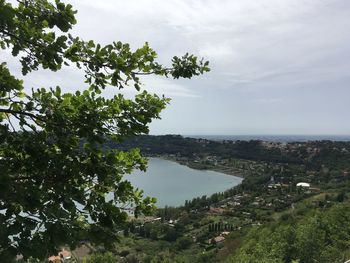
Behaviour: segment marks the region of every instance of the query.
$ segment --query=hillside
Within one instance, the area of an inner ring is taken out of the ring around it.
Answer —
[[[170,159],[197,169],[212,169],[234,174],[238,173],[244,177],[242,184],[227,191],[186,201],[183,207],[158,209],[154,217],[143,217],[129,221],[121,236],[121,243],[116,243],[114,259],[123,262],[310,262],[342,262],[349,257],[350,230],[347,223],[350,219],[350,207],[347,195],[350,189],[350,178],[348,174],[350,167],[349,142],[316,141],[287,143],[274,143],[259,141],[213,141],[169,135],[167,136],[142,136],[117,146],[120,149],[140,148],[145,155]],[[304,182],[308,187],[297,187],[298,182]],[[116,148],[116,145],[109,144],[109,147]]]

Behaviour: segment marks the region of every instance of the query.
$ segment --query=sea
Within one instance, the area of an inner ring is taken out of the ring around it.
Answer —
[[[350,141],[350,135],[182,135],[185,137],[196,138],[200,138],[204,139],[221,141],[224,140],[232,140],[234,141],[239,140],[244,141],[255,140],[259,140],[273,142],[295,142],[318,141],[326,140],[335,141]]]

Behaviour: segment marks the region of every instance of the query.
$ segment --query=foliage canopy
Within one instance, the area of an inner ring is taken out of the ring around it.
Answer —
[[[226,262],[253,262],[277,262],[275,263],[289,262],[293,263],[302,262],[308,263],[315,262],[345,262],[349,257],[350,227],[348,223],[350,219],[350,207],[348,203],[334,205],[330,210],[312,210],[300,219],[292,217],[287,217],[285,221],[280,220],[264,227],[256,228],[252,228],[244,238],[242,245]]]
[[[20,253],[25,258],[31,257],[42,258],[57,251],[60,245],[65,244],[74,248],[81,239],[88,239],[95,244],[103,244],[108,248],[115,240],[118,226],[126,220],[127,215],[123,208],[126,204],[134,204],[136,213],[147,213],[153,208],[155,199],[142,197],[142,192],[132,187],[129,182],[123,180],[123,175],[131,172],[134,168],[145,170],[147,163],[138,150],[122,151],[103,149],[102,145],[110,138],[117,142],[123,141],[126,137],[148,133],[148,125],[154,118],[159,118],[169,99],[151,94],[141,88],[140,75],[156,75],[176,78],[190,78],[208,71],[208,63],[190,54],[173,58],[171,67],[165,67],[156,61],[157,54],[147,43],[133,52],[128,43],[117,42],[104,46],[91,41],[85,41],[68,33],[76,22],[73,7],[58,0],[54,2],[46,0],[17,0],[14,4],[4,0],[0,0],[0,49],[11,50],[13,56],[18,57],[22,67],[22,74],[25,75],[41,68],[57,72],[63,66],[76,67],[84,72],[86,87],[85,91],[72,93],[62,93],[60,87],[50,88],[32,87],[31,92],[25,92],[22,80],[12,74],[3,60],[0,66],[0,258],[11,259]],[[110,99],[103,97],[100,92],[108,86],[113,86],[120,89],[133,86],[138,92],[134,99],[128,99],[118,92]],[[111,199],[105,198],[108,192],[115,192]]]

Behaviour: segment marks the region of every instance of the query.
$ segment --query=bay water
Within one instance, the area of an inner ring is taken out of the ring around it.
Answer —
[[[242,178],[213,171],[205,170],[196,170],[180,164],[170,161],[157,158],[149,158],[148,168],[146,172],[139,171],[135,171],[131,174],[126,176],[125,179],[131,182],[133,186],[144,190],[144,195],[147,196],[157,197],[157,207],[172,206],[177,206],[184,205],[185,200],[190,200],[196,197],[200,197],[204,195],[209,196],[215,193],[224,191],[241,183]]]

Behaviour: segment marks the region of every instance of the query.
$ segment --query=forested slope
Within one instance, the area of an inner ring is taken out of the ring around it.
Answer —
[[[327,210],[320,209],[309,211],[305,216],[296,215],[292,215],[281,220],[263,227],[256,227],[251,229],[241,242],[242,246],[225,262],[243,263],[247,263],[298,262],[306,263],[319,262],[329,263],[344,262],[350,258],[349,248],[350,242],[350,207],[349,203],[344,203],[333,206]]]

